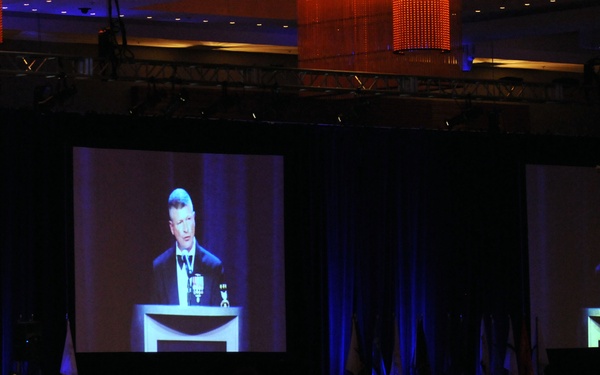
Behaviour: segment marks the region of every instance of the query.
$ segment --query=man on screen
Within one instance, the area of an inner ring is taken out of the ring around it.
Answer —
[[[169,228],[175,239],[173,246],[168,249],[154,260],[153,265],[155,299],[153,303],[185,306],[194,305],[219,306],[226,302],[226,285],[223,280],[224,268],[220,259],[198,244],[195,237],[195,213],[191,197],[184,189],[176,188],[170,195],[168,201],[169,219]]]

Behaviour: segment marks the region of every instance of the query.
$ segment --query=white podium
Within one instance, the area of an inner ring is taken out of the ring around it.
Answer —
[[[215,307],[164,305],[135,305],[133,313],[132,326],[132,350],[143,352],[163,352],[220,351],[235,352],[240,350],[241,314],[241,307]]]
[[[584,311],[584,318],[586,322],[587,326],[588,340],[588,347],[599,347],[600,337],[600,308],[585,308]]]

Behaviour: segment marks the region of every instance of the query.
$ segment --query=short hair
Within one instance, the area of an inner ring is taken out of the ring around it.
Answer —
[[[169,197],[168,202],[168,207],[169,211],[172,208],[179,209],[189,205],[193,212],[193,204],[190,196],[187,191],[181,188],[177,188],[172,191]]]

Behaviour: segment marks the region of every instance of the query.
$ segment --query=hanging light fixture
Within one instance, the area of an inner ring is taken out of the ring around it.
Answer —
[[[450,51],[450,0],[393,0],[393,34],[394,52],[401,52],[415,50],[433,50]]]

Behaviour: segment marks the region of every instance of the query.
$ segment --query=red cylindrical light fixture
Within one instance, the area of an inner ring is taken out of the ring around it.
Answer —
[[[450,0],[393,0],[393,43],[395,52],[401,52],[415,50],[433,50],[450,51]]]

